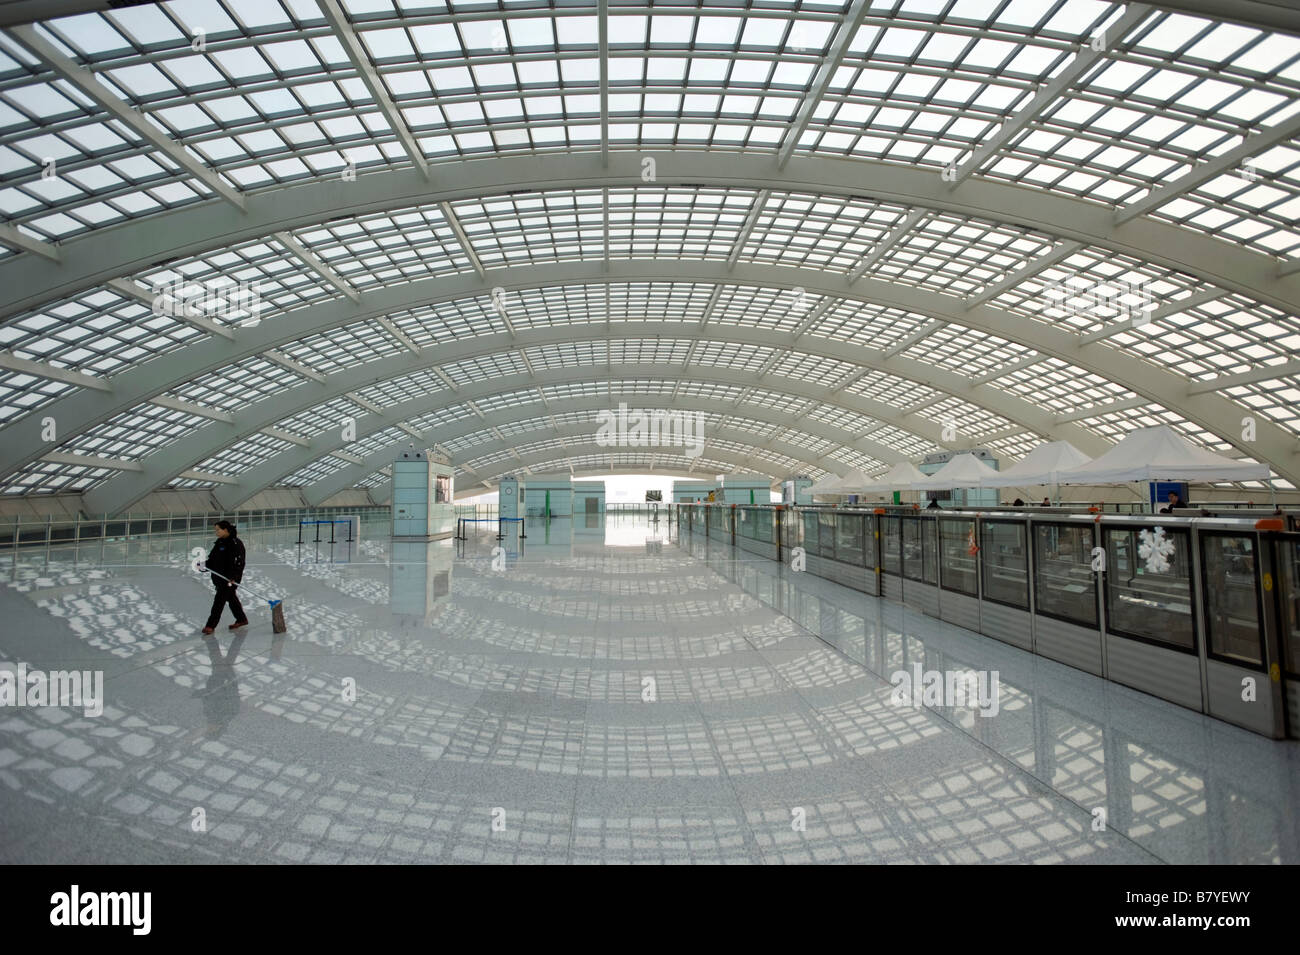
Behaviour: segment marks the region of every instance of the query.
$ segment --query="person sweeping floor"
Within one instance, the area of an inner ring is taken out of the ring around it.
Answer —
[[[228,628],[234,631],[246,626],[249,622],[237,594],[237,588],[242,578],[245,562],[245,547],[238,537],[235,525],[228,521],[222,520],[213,525],[217,538],[206,560],[205,569],[209,572],[216,591],[208,620],[202,631],[205,635],[212,634],[220,620],[223,610],[228,602],[236,621]]]

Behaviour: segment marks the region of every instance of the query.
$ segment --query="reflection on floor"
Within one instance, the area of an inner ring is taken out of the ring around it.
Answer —
[[[1294,807],[1300,794],[1295,744],[1274,742],[774,563],[631,516],[528,523],[524,540],[485,524],[467,542],[395,543],[370,526],[354,544],[296,545],[296,529],[249,534],[247,589],[286,598],[289,634],[273,639],[266,603],[244,597],[254,624],[245,635],[199,636],[211,585],[187,568],[189,551],[207,540],[181,538],[0,555],[0,661],[43,670],[102,669],[106,702],[100,717],[69,707],[0,708],[0,861],[7,862],[1029,862],[1300,862]],[[899,703],[888,676],[920,664],[923,670],[999,671],[998,714]]]

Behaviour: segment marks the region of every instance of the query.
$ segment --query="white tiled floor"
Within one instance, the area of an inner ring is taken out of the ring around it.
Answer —
[[[535,862],[1300,862],[1295,812],[1300,786],[1297,744],[1274,742],[760,558],[698,539],[645,547],[668,528],[612,517],[608,526],[530,525],[526,541],[507,539],[494,568],[494,538],[397,546],[370,528],[357,545],[295,547],[296,530],[249,534],[248,587],[286,598],[289,634],[273,641],[266,606],[246,597],[254,624],[244,638],[200,639],[211,587],[186,567],[189,549],[207,540],[167,540],[0,555],[0,660],[42,669],[101,669],[108,703],[98,718],[70,708],[0,708],[0,862],[394,861]],[[1000,709],[994,716],[892,704],[888,672],[913,664],[1000,671]]]

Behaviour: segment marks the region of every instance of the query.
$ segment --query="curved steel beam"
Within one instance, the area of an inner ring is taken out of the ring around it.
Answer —
[[[500,476],[521,471],[525,468],[545,468],[541,473],[558,473],[567,469],[566,457],[623,453],[626,449],[604,447],[590,441],[572,444],[565,447],[521,455],[504,462],[500,465],[478,470],[479,482],[487,485]],[[707,450],[700,460],[726,464],[729,468],[760,474],[777,480],[784,476],[784,467],[767,460],[769,456],[760,453],[739,455],[723,450]],[[711,469],[692,473],[687,466],[679,467],[671,457],[669,466],[660,468],[657,464],[654,472],[684,477],[689,480],[701,480],[718,473]],[[575,476],[601,476],[620,471],[633,474],[648,474],[648,465],[616,466],[611,464],[608,468],[594,469],[575,469]],[[386,491],[371,490],[372,498],[379,503],[386,503],[388,498]],[[763,463],[756,467],[755,457]]]
[[[424,447],[447,444],[478,433],[531,420],[542,421],[543,425],[524,433],[515,433],[514,444],[554,430],[545,420],[548,416],[587,412],[592,416],[586,432],[595,433],[597,412],[611,408],[610,397],[582,397],[541,403],[540,399],[479,418],[466,419],[424,432],[418,439],[410,435],[365,457],[363,465],[350,465],[310,487],[327,499],[336,483],[341,490],[390,461],[394,452],[412,440],[425,442]],[[316,436],[304,447],[294,447],[272,457],[239,476],[238,483],[215,489],[213,493],[226,509],[234,509],[263,490],[327,454],[348,448],[339,428]],[[618,394],[614,401],[629,401],[629,408],[657,409],[712,413],[755,421],[778,428],[795,426],[788,417],[752,399],[740,402],[659,395],[633,396]],[[391,405],[356,421],[356,442],[445,405],[450,396],[444,391]],[[889,465],[903,459],[895,450],[812,419],[798,422],[798,429],[829,442],[865,453]],[[579,381],[605,381],[603,369],[586,369]],[[458,403],[475,399],[476,395],[450,395]],[[483,443],[466,449],[477,455],[491,444]],[[525,389],[536,380],[515,375]],[[823,464],[804,457],[803,462],[821,469]],[[477,386],[481,390],[503,379],[495,379]],[[473,458],[453,454],[453,463]],[[835,468],[836,473],[844,473],[844,468]]]
[[[124,512],[135,502],[218,451],[285,418],[391,375],[375,376],[376,365],[386,365],[388,371],[407,373],[440,364],[426,356],[400,356],[330,376],[325,386],[309,383],[271,395],[233,414],[230,422],[212,422],[142,459],[140,471],[125,472],[84,493],[83,501],[88,514],[114,514]],[[686,374],[680,364],[619,365],[620,373],[630,379],[677,380],[685,377],[743,388],[757,385],[880,420],[890,419],[896,426],[941,445],[942,428],[926,419],[904,420],[896,407],[789,378],[756,379],[752,372],[709,366],[691,366]],[[609,380],[609,369],[603,365],[554,369],[539,376],[520,375],[488,379],[459,388],[455,393],[448,389],[435,393],[447,405],[540,386]],[[243,488],[262,487],[342,445],[340,419],[339,430],[315,437],[305,450],[296,446],[257,466],[258,477],[243,480]],[[741,344],[747,340],[732,328],[730,336],[714,338]],[[371,415],[356,418],[359,429]],[[394,426],[398,421],[384,419],[381,426]],[[592,329],[592,340],[605,340]]]
[[[852,301],[870,301],[987,332],[1072,363],[1183,415],[1260,460],[1267,460],[1287,480],[1300,484],[1300,469],[1293,436],[1269,422],[1258,422],[1254,447],[1239,441],[1243,407],[1214,393],[1192,394],[1188,380],[1100,342],[1085,343],[1076,335],[983,305],[957,312],[952,298],[916,288],[863,279],[847,290],[835,278],[814,270],[745,266],[723,273],[721,264],[703,262],[653,263],[613,263],[605,272],[597,262],[521,267],[479,277],[462,276],[410,283],[367,296],[360,304],[339,300],[316,308],[299,310],[246,331],[237,342],[214,337],[111,379],[109,394],[79,392],[38,409],[6,428],[8,440],[0,450],[0,474],[6,474],[53,449],[41,440],[42,418],[55,416],[64,440],[169,389],[199,378],[223,366],[317,332],[433,301],[488,295],[496,283],[508,289],[634,281],[695,281],[742,286],[792,288]],[[916,361],[815,336],[744,329],[744,342],[825,355],[916,380],[996,412],[1040,435],[1069,438],[1086,451],[1098,447],[1096,435],[1072,425],[1060,426],[1041,408],[986,384]],[[413,353],[351,367],[330,378],[350,382],[338,394],[380,378],[364,374],[380,368],[385,379],[417,367],[539,343],[604,338],[593,330],[633,328],[631,322],[614,324],[548,326],[438,346],[439,362]],[[636,336],[700,338],[695,323],[665,323],[658,329],[649,323],[636,326]],[[705,338],[716,340],[731,325],[707,325]],[[224,447],[240,433],[227,431],[221,443],[199,447]]]
[[[782,455],[804,465],[815,464],[808,456],[808,449],[778,441],[765,441],[760,444],[752,433],[730,428],[715,428],[710,435],[751,447],[749,456],[737,456],[706,445],[699,460],[721,460],[724,454],[732,464],[768,457],[768,452]],[[594,428],[586,425],[572,425],[544,432],[546,437],[564,441],[568,439],[584,439],[573,445],[567,444],[541,453],[558,460],[564,458],[569,448],[596,446],[602,453],[617,454],[642,453],[647,461],[653,456],[664,456],[667,450],[673,458],[682,456],[681,449],[608,447],[594,442]],[[394,452],[407,444],[404,440],[366,457],[363,463],[349,466],[347,488],[392,462]],[[324,493],[324,487],[336,484],[331,478],[307,490],[303,497],[309,506],[318,506],[336,492]],[[476,446],[484,455],[509,450],[516,442],[509,437]],[[521,469],[520,458],[516,457],[506,463],[503,471],[491,472],[476,468],[473,472],[483,480],[495,475]],[[230,512],[237,507],[218,495],[218,501]],[[774,478],[773,472],[761,472]],[[574,454],[589,453],[575,450]]]
[[[354,183],[327,179],[245,193],[246,212],[224,203],[202,203],[96,231],[58,246],[59,263],[23,253],[0,265],[0,287],[7,289],[0,318],[145,270],[161,261],[197,255],[278,232],[319,225],[330,220],[402,208],[526,190],[644,187],[642,158],[656,158],[656,187],[710,185],[843,196],[861,196],[1020,225],[1052,235],[1097,246],[1181,271],[1293,314],[1300,313],[1300,275],[1278,276],[1277,259],[1231,243],[1144,216],[1116,225],[1115,207],[973,176],[951,190],[936,170],[902,164],[801,156],[780,167],[775,156],[715,149],[706,151],[610,153],[607,166],[598,154],[530,154],[435,163],[430,168],[432,183],[412,167],[358,176]]]

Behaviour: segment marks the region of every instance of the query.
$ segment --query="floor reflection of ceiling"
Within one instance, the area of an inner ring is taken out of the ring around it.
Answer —
[[[46,812],[71,818],[107,861],[769,861],[852,860],[886,862],[1073,861],[1296,861],[1295,834],[1285,820],[1299,788],[1284,745],[1240,733],[1227,755],[1146,703],[1091,693],[1075,674],[1064,680],[1017,663],[1014,650],[713,542],[668,542],[659,555],[644,552],[653,528],[621,520],[616,534],[585,540],[575,533],[569,553],[530,556],[527,544],[500,570],[492,569],[490,540],[398,550],[371,527],[346,561],[304,561],[290,537],[250,534],[249,589],[284,596],[289,633],[273,642],[265,607],[244,596],[255,624],[237,645],[223,626],[207,644],[197,634],[212,588],[189,569],[185,541],[144,551],[59,550],[0,560],[0,608],[31,622],[0,633],[0,659],[94,661],[107,672],[105,714],[96,720],[58,709],[0,710],[0,813],[39,834]],[[885,673],[918,661],[938,668],[996,665],[1004,674],[999,718],[892,705]],[[59,848],[34,835],[0,848],[3,861],[57,860]],[[196,839],[187,825],[195,805],[208,811],[210,838]],[[485,812],[504,806],[509,838],[491,832]],[[1091,808],[1110,809],[1111,831],[1092,832]],[[806,813],[805,832],[790,828],[795,805]]]

